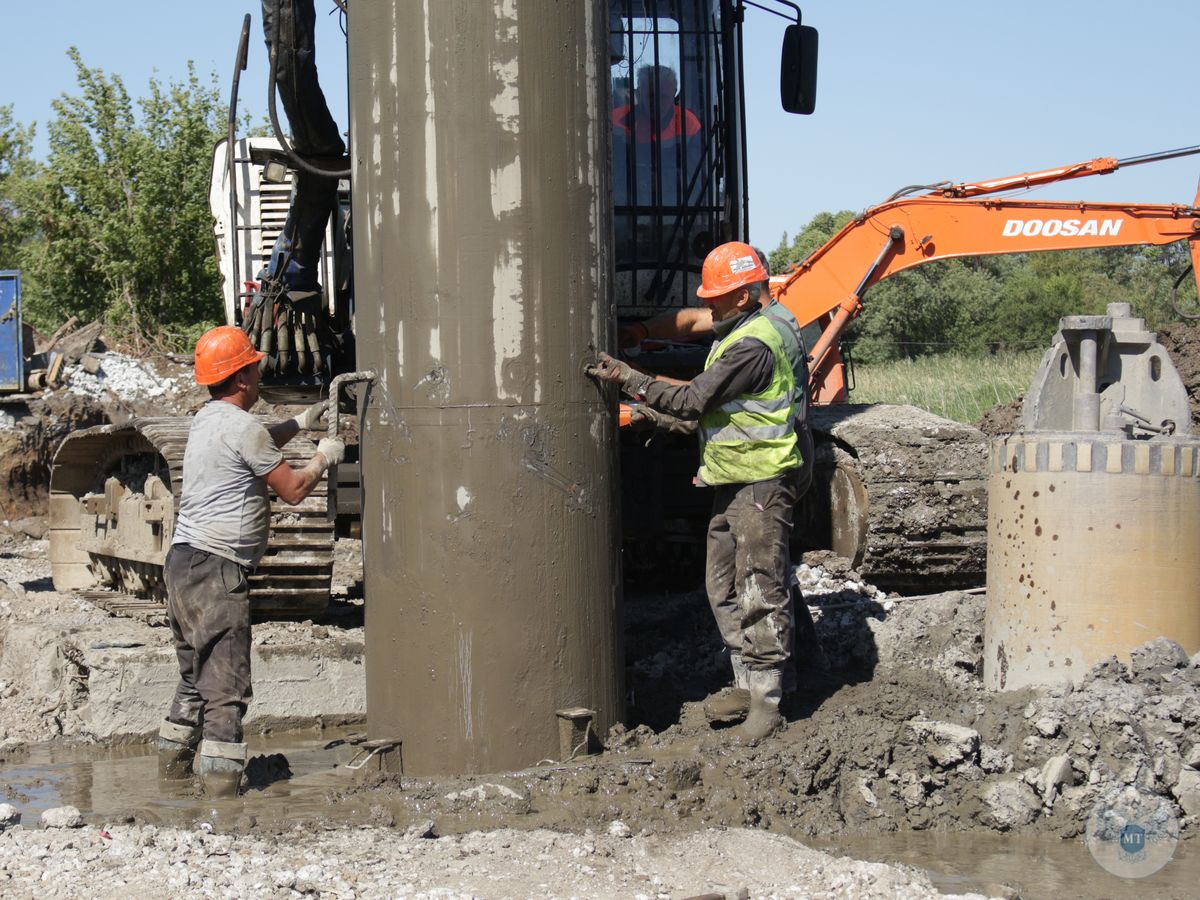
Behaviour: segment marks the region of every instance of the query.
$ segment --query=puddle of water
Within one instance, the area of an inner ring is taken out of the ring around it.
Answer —
[[[1143,900],[1147,898],[1195,898],[1200,896],[1200,848],[1195,840],[1179,843],[1172,861],[1155,874],[1138,880],[1115,877],[1096,863],[1081,838],[1072,840],[987,833],[943,833],[927,831],[848,836],[826,841],[803,839],[809,844],[836,855],[887,863],[901,863],[927,870],[935,886],[944,893],[994,893],[1001,884],[1017,889],[1022,900],[1062,900],[1066,898],[1111,898],[1115,900]]]
[[[282,753],[287,759],[293,776],[247,792],[240,798],[218,801],[200,796],[195,779],[172,781],[159,779],[157,750],[153,744],[94,746],[33,745],[10,761],[0,762],[0,803],[11,803],[21,812],[24,823],[33,824],[44,810],[63,805],[74,806],[95,823],[133,813],[139,820],[166,825],[187,825],[200,819],[218,819],[230,825],[243,813],[282,819],[290,817],[331,817],[335,812],[325,797],[330,788],[347,785],[351,773],[340,766],[350,758],[350,748],[325,749],[330,742],[348,735],[353,729],[329,729],[319,732],[297,732],[248,737],[249,755]]]
[[[205,820],[219,830],[229,830],[245,813],[276,826],[300,819],[344,823],[364,821],[371,803],[389,804],[389,797],[346,791],[357,779],[344,765],[355,752],[350,746],[326,749],[328,744],[354,732],[352,728],[258,735],[249,739],[250,756],[283,753],[293,775],[230,800],[216,801],[200,796],[195,780],[159,782],[157,752],[152,744],[118,746],[36,745],[8,760],[0,760],[0,802],[16,805],[27,825],[35,826],[42,810],[66,804],[75,806],[96,826],[132,813],[139,821],[168,826],[188,827]],[[998,894],[1000,885],[1015,888],[1024,900],[1075,898],[1200,898],[1200,840],[1180,843],[1171,862],[1153,876],[1137,880],[1118,879],[1095,863],[1082,840],[1063,841],[1052,837],[1027,837],[980,832],[950,833],[927,831],[844,836],[827,840],[796,836],[805,844],[845,857],[914,866],[926,870],[942,892]],[[502,803],[493,809],[494,820],[477,808],[438,816],[441,833],[503,827],[537,827],[540,815],[507,811]]]

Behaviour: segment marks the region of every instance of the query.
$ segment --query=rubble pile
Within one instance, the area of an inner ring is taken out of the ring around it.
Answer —
[[[533,769],[507,777],[505,786],[522,800],[491,799],[478,778],[369,782],[361,789],[386,796],[401,822],[432,815],[466,829],[484,804],[499,823],[518,827],[605,828],[616,818],[635,830],[756,826],[803,836],[859,831],[943,828],[1079,835],[1099,799],[1126,786],[1170,800],[1185,837],[1196,834],[1200,807],[1200,665],[1168,641],[1155,641],[1135,653],[1131,667],[1110,659],[1091,669],[1077,686],[991,694],[982,687],[983,597],[955,592],[923,598],[887,597],[837,559],[819,557],[797,568],[830,668],[824,672],[803,669],[799,690],[784,703],[790,723],[782,733],[755,747],[741,746],[730,729],[714,729],[704,717],[700,700],[729,681],[729,665],[702,592],[630,597],[626,622],[630,727],[617,726],[607,738],[607,753],[588,766]],[[48,583],[43,543],[13,536],[0,541],[0,574],[10,586],[0,599],[0,697],[0,749],[59,736],[88,740],[87,674],[68,641],[37,641],[33,625],[52,619],[93,647],[102,629],[105,642],[168,645],[167,630],[111,617],[82,600],[57,595]],[[255,626],[255,648],[309,641],[315,654],[334,635],[361,634],[361,619],[327,624],[284,622]]]
[[[503,829],[440,837],[433,828],[312,830],[300,826],[281,835],[256,833],[220,834],[205,823],[193,831],[124,824],[74,829],[69,810],[41,829],[0,826],[0,891],[51,897],[78,895],[80,872],[87,872],[87,889],[91,895],[332,896],[342,897],[447,896],[696,896],[765,897],[814,895],[907,900],[940,897],[925,874],[909,869],[834,857],[780,836],[744,830],[701,831],[685,835],[577,834]]]
[[[1191,660],[1172,642],[1159,638],[1136,651],[1128,668],[1113,657],[1090,669],[1079,685],[993,694],[981,686],[984,598],[951,593],[920,600],[895,600],[889,613],[873,598],[818,618],[817,629],[835,671],[809,682],[793,700],[788,731],[756,748],[744,748],[708,728],[694,705],[677,724],[658,734],[632,732],[615,736],[617,752],[651,756],[688,738],[700,740],[693,757],[646,769],[635,790],[622,787],[621,775],[597,788],[627,821],[638,819],[628,805],[653,818],[694,818],[701,824],[755,825],[807,835],[882,829],[982,829],[1077,836],[1098,802],[1127,787],[1170,801],[1185,836],[1195,836],[1200,817],[1200,655]]]
[[[1081,834],[1096,803],[1127,786],[1170,801],[1186,837],[1196,834],[1200,753],[1200,657],[1190,661],[1177,646],[1161,639],[1136,652],[1131,668],[1111,659],[1091,669],[1079,686],[990,694],[981,685],[984,597],[954,592],[921,599],[886,598],[841,563],[841,567],[803,566],[796,572],[816,613],[817,629],[832,671],[808,678],[790,704],[788,730],[758,747],[740,747],[728,732],[711,730],[697,702],[706,691],[681,689],[691,672],[711,690],[729,677],[717,639],[688,644],[685,639],[630,629],[631,640],[659,647],[652,656],[635,659],[630,671],[636,690],[658,702],[684,701],[680,720],[656,732],[651,727],[616,728],[608,743],[613,754],[647,759],[638,767],[602,767],[583,782],[566,773],[527,782],[540,809],[554,796],[595,797],[594,814],[604,809],[628,822],[769,827],[802,835],[825,835],[848,831],[942,828],[1032,832],[1071,837]],[[652,628],[660,617],[689,634],[702,618],[682,595],[655,602],[652,615],[634,613],[639,628]],[[637,698],[640,713],[652,700]]]
[[[74,394],[93,398],[98,400],[111,399],[126,403],[160,398],[169,399],[181,394],[184,387],[176,377],[162,377],[147,364],[119,353],[111,351],[93,358],[96,364],[90,366],[80,365],[67,367],[68,386],[67,390]]]

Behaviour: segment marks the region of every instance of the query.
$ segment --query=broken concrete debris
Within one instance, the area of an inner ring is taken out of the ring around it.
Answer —
[[[991,785],[984,791],[982,799],[988,811],[988,815],[985,820],[994,828],[1000,831],[1008,831],[1017,827],[1027,826],[1037,818],[1041,804],[1037,795],[1031,787],[1021,778],[1006,778]]]
[[[46,829],[69,829],[82,828],[85,823],[80,811],[75,807],[70,805],[47,809],[42,813],[39,821],[41,826]]]
[[[21,823],[21,814],[14,806],[8,803],[0,804],[0,833]]]

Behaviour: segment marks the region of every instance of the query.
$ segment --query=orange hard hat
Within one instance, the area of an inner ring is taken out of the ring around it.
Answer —
[[[743,286],[768,281],[769,277],[756,251],[748,244],[738,241],[732,241],[717,246],[705,258],[702,271],[702,284],[697,290],[697,296],[703,299],[709,299],[721,296]]]
[[[208,330],[198,341],[195,350],[195,377],[198,384],[205,386],[218,384],[246,366],[257,363],[264,358],[265,354],[255,350],[247,334],[235,326],[221,326]]]

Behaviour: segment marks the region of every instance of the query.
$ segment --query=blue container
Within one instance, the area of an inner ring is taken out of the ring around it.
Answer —
[[[0,392],[15,392],[25,389],[22,317],[21,312],[21,283],[19,271],[0,271]]]

